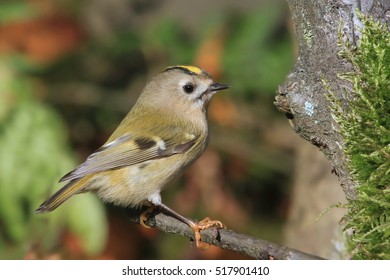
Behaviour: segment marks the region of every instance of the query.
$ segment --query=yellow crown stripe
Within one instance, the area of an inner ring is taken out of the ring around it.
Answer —
[[[175,67],[178,67],[186,69],[191,72],[195,74],[200,75],[202,73],[202,69],[199,68],[195,66],[185,65],[178,65]]]
[[[165,69],[164,71],[167,71],[175,69],[179,69],[183,71],[188,73],[189,74],[198,75],[205,74],[205,73],[202,69],[195,66],[185,65],[175,65],[177,66],[172,66]]]

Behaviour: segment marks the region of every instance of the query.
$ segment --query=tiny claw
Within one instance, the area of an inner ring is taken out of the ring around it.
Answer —
[[[141,225],[146,228],[149,228],[150,230],[151,227],[145,224],[149,217],[149,216],[153,211],[155,207],[153,206],[148,207],[142,214],[141,212],[140,219],[140,225]]]
[[[209,228],[212,227],[222,228],[226,228],[223,223],[217,220],[211,220],[208,216],[198,223],[200,230],[204,230]]]
[[[216,220],[211,220],[208,216],[198,223],[195,223],[189,226],[194,230],[194,234],[195,244],[197,248],[202,249],[206,249],[211,245],[209,244],[201,241],[201,236],[200,231],[205,230],[211,227],[223,228],[227,228],[220,221]]]

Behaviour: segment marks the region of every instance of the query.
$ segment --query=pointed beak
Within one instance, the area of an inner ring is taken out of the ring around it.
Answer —
[[[228,88],[231,86],[227,85],[218,83],[214,83],[210,85],[207,91],[208,92],[213,92],[223,90]]]

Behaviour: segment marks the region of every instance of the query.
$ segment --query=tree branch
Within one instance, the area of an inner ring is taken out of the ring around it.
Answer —
[[[291,260],[318,260],[322,258],[299,251],[263,240],[254,238],[250,236],[232,231],[227,229],[218,229],[213,227],[203,231],[201,231],[201,239],[202,241],[219,247],[223,249],[228,249],[248,256],[257,259],[270,260],[268,259]],[[165,215],[164,213],[159,212],[155,214],[152,213],[145,224],[153,228],[155,228],[163,232],[177,234],[194,239],[194,233],[192,229],[183,223],[170,216]],[[140,216],[146,209],[131,209],[129,212],[129,217],[132,222],[140,223]]]

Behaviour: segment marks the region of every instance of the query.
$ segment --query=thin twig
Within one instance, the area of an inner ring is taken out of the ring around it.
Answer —
[[[291,260],[320,260],[322,258],[293,249],[263,240],[254,238],[250,236],[232,231],[227,229],[218,229],[213,227],[200,232],[202,241],[219,247],[225,249],[229,249],[256,259],[268,260],[268,259]],[[149,226],[157,229],[163,232],[177,234],[194,239],[194,233],[192,229],[183,223],[170,216],[168,216],[163,213],[151,214],[145,224]],[[139,218],[145,209],[131,209],[129,212],[129,217],[132,222],[139,223],[140,219]]]

